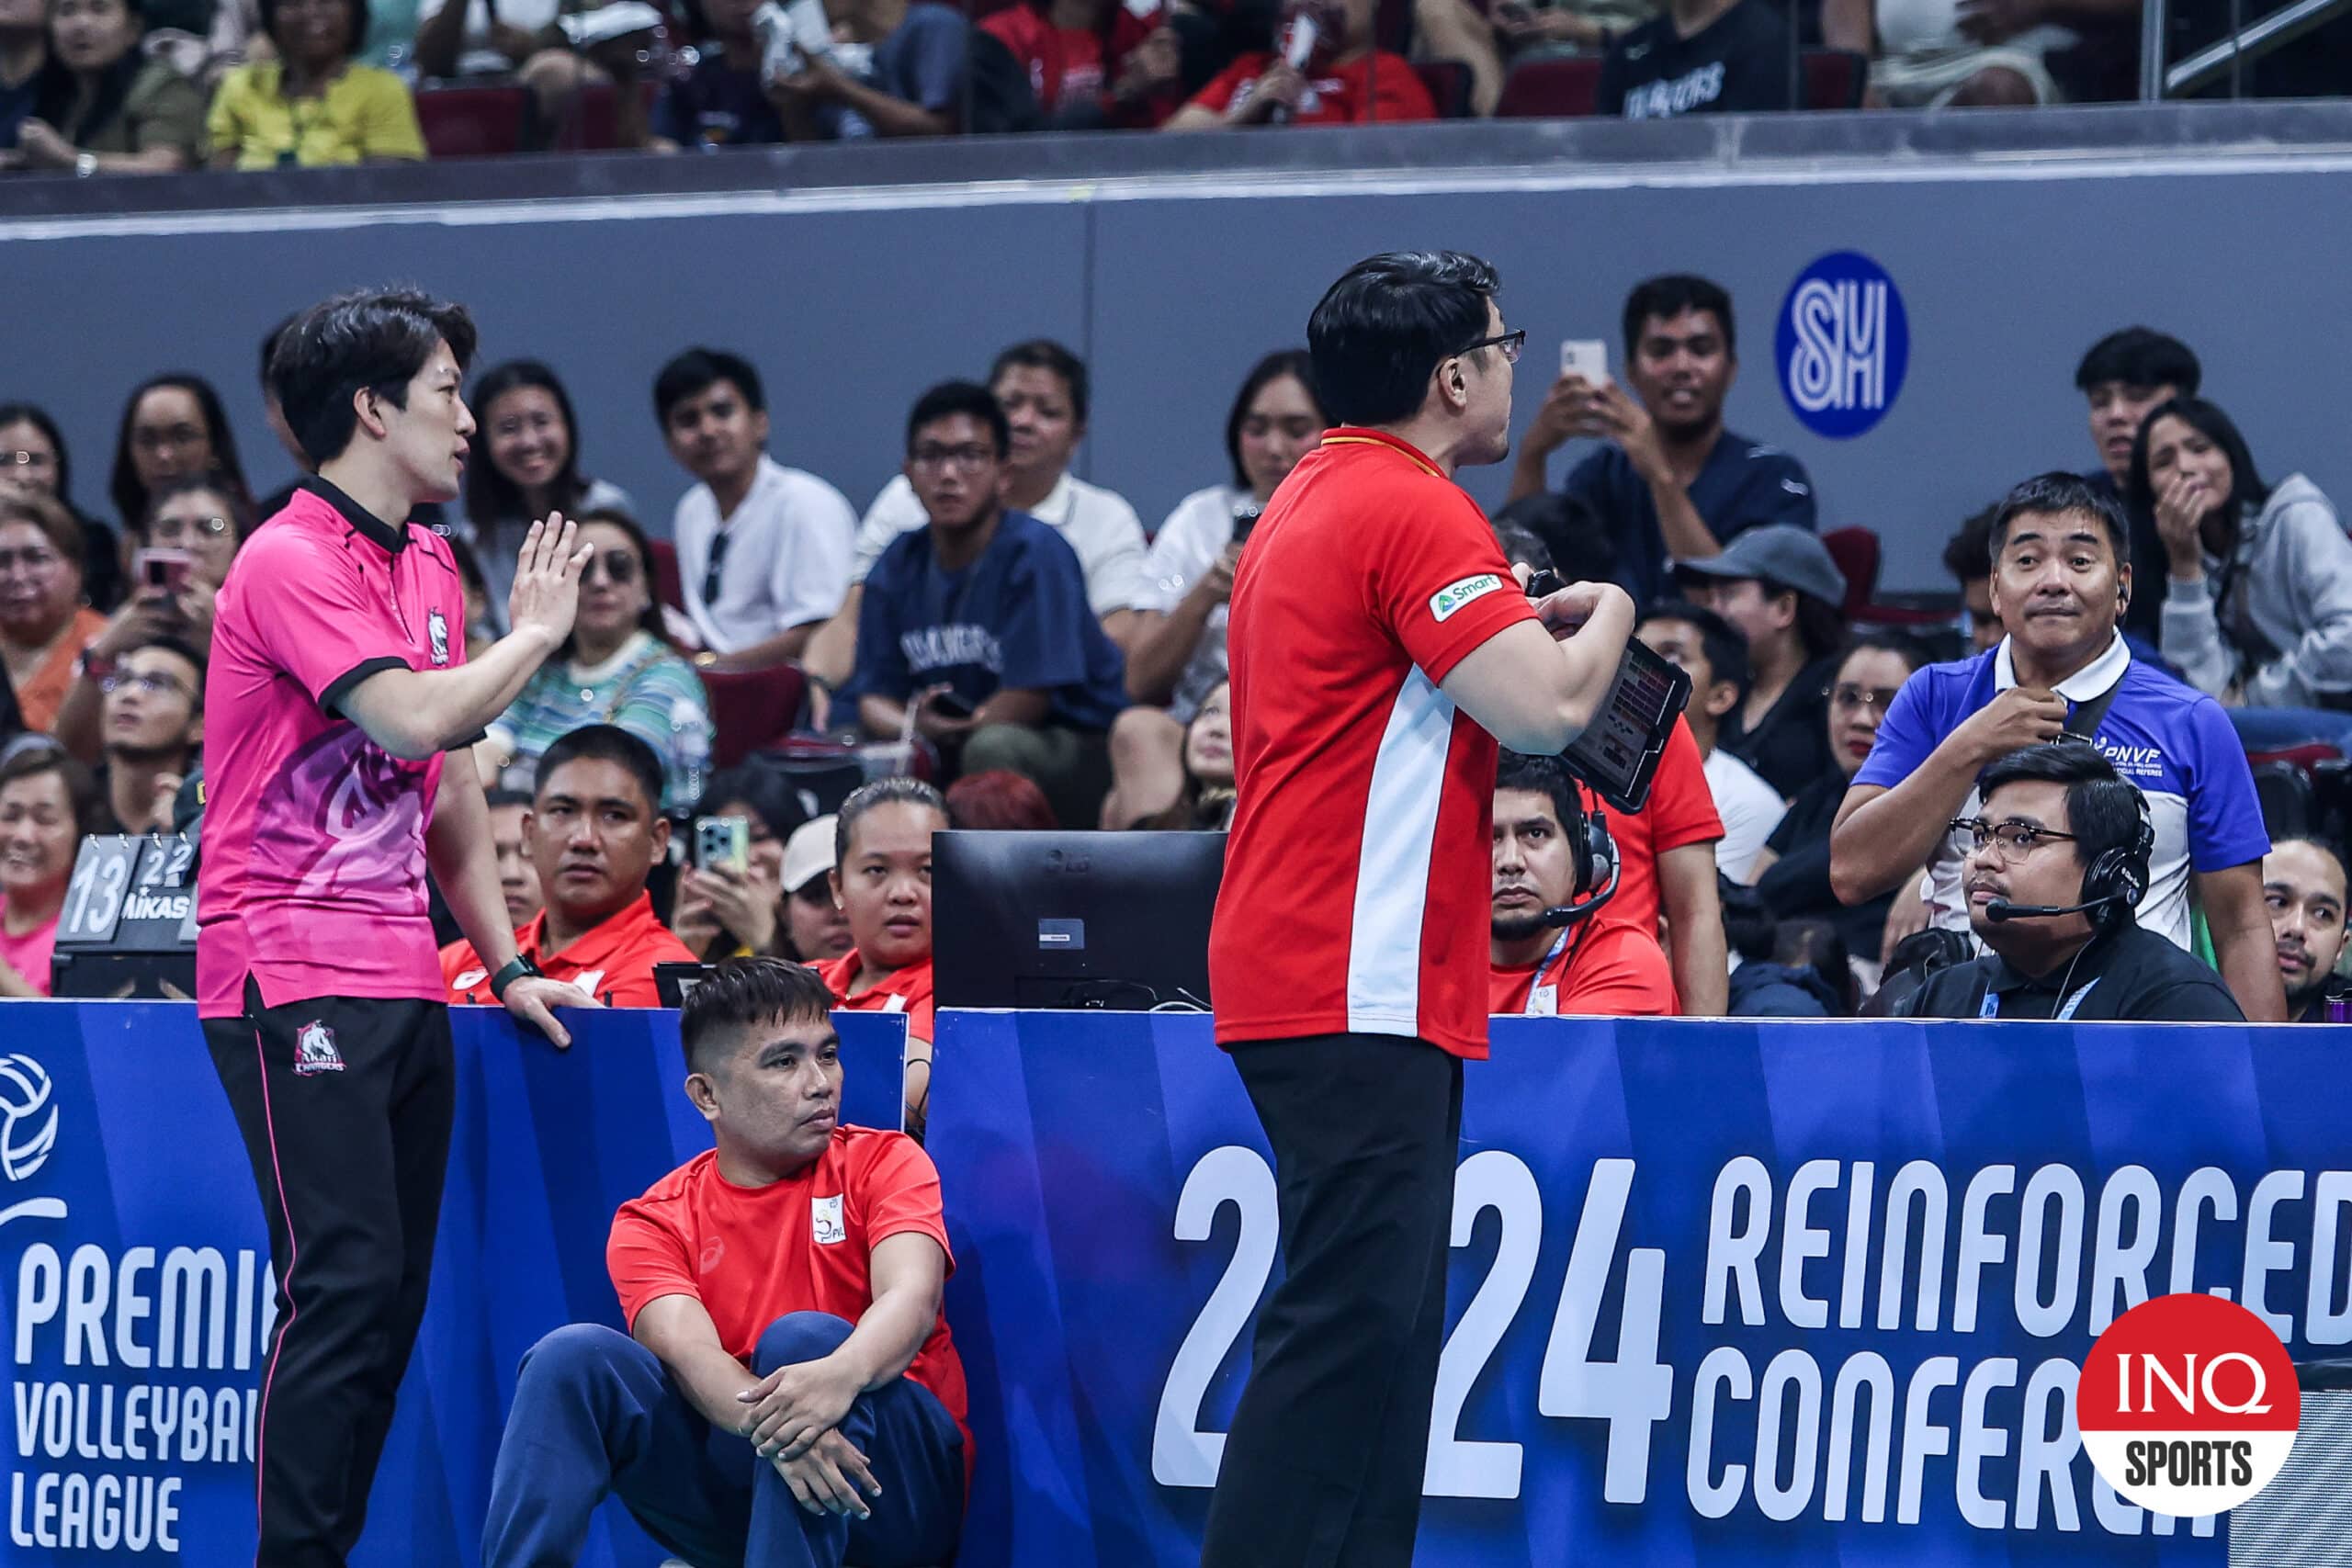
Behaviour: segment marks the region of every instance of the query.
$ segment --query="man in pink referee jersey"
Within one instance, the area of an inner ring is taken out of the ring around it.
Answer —
[[[467,663],[463,586],[447,545],[408,517],[416,506],[456,497],[473,422],[459,391],[477,333],[463,308],[398,290],[345,294],[305,311],[278,337],[270,375],[288,421],[317,470],[242,549],[219,596],[208,674],[207,825],[198,880],[198,987],[207,1041],[247,1145],[269,1226],[278,1312],[256,1431],[260,1562],[266,1568],[342,1568],[360,1535],[372,1481],[424,1303],[454,1108],[452,1045],[424,881],[428,868],[508,1010],[568,1045],[550,1007],[594,1004],[518,960],[501,891],[483,791],[466,750],[571,630],[585,550],[560,516],[528,533],[510,600],[512,634]]]

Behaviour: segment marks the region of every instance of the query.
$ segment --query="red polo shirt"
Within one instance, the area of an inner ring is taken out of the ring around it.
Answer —
[[[1444,695],[1440,684],[1472,650],[1533,614],[1479,505],[1411,446],[1379,432],[1340,428],[1302,460],[1272,498],[1238,563],[1227,631],[1238,801],[1208,950],[1220,1044],[1353,1032],[1416,1038],[1463,1058],[1487,1055],[1491,825],[1498,742]]]
[[[854,949],[842,957],[813,966],[841,1010],[906,1013],[910,1038],[929,1043],[933,1039],[933,967],[929,959],[909,966],[854,998],[849,992],[862,970],[861,955]]]
[[[1611,912],[1595,916],[1589,929],[1571,932],[1561,951],[1530,965],[1492,967],[1488,1005],[1495,1015],[1619,1017],[1669,1016],[1679,1010],[1669,964],[1655,932]]]
[[[558,953],[546,953],[546,909],[515,932],[518,953],[533,961],[548,977],[578,985],[610,1008],[656,1008],[661,1005],[652,973],[656,964],[697,962],[693,953],[654,917],[650,893],[639,897]],[[470,943],[461,940],[440,951],[440,967],[453,1004],[494,1004],[489,983],[490,971]]]

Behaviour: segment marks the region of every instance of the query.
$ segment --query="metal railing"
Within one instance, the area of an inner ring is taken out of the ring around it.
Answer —
[[[2243,18],[2243,0],[2233,0],[2230,34],[2168,67],[2165,60],[2168,14],[2165,0],[2143,0],[2140,97],[2150,102],[2193,94],[2228,75],[2233,78],[2233,96],[2243,96],[2243,73],[2247,66],[2352,9],[2352,0],[2297,0],[2249,24]]]

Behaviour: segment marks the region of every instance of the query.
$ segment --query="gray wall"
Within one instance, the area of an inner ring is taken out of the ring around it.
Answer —
[[[1793,449],[1815,473],[1827,525],[1868,524],[1886,539],[1888,587],[1942,587],[1936,553],[1958,518],[2024,474],[2094,462],[2070,375],[2083,346],[2109,327],[2143,320],[2188,337],[2272,478],[2301,468],[2335,495],[2352,496],[2343,412],[2352,394],[2339,299],[2352,223],[2342,160],[2199,156],[2091,165],[1946,160],[1898,183],[1876,165],[1665,168],[1636,178],[1568,168],[1395,173],[1353,180],[1278,175],[1005,188],[493,204],[457,213],[393,210],[0,223],[0,397],[41,400],[63,422],[78,464],[77,500],[101,512],[116,422],[127,387],[153,370],[191,367],[223,387],[257,489],[283,481],[287,467],[262,423],[254,366],[259,333],[283,312],[338,287],[402,277],[469,301],[482,325],[485,361],[528,354],[554,363],[580,402],[588,468],[629,489],[658,533],[686,480],[669,462],[650,414],[649,379],[669,352],[699,340],[747,351],[767,374],[779,458],[826,475],[862,506],[895,468],[905,407],[933,379],[978,372],[1001,343],[1035,333],[1063,337],[1093,363],[1097,406],[1080,471],[1127,494],[1151,526],[1185,492],[1221,475],[1220,427],[1235,381],[1263,349],[1302,340],[1306,313],[1339,269],[1374,250],[1436,244],[1481,252],[1503,269],[1507,318],[1532,333],[1520,385],[1521,422],[1532,412],[1566,335],[1611,338],[1626,286],[1661,269],[1704,270],[1734,290],[1747,358],[1729,412],[1736,428]],[[1891,415],[1864,437],[1838,443],[1806,434],[1784,404],[1770,367],[1772,320],[1796,273],[1819,254],[1850,247],[1875,256],[1902,288],[1912,327],[1909,374]],[[1465,476],[1482,501],[1499,501],[1505,468]]]

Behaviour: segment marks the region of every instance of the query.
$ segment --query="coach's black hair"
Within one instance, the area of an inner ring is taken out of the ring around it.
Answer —
[[[1040,338],[1015,344],[1000,352],[991,367],[988,381],[991,389],[1009,369],[1019,368],[1039,368],[1056,375],[1065,384],[1076,423],[1082,430],[1088,423],[1091,405],[1091,379],[1085,362],[1067,347],[1052,340]]]
[[[534,770],[533,791],[535,799],[545,793],[556,770],[571,761],[581,760],[602,761],[618,764],[632,776],[641,788],[649,818],[659,815],[663,795],[663,771],[660,757],[645,740],[614,725],[599,724],[581,727],[560,737],[540,756]]]
[[[1637,283],[1624,301],[1622,324],[1627,360],[1634,358],[1644,327],[1652,319],[1668,320],[1689,311],[1706,311],[1715,316],[1723,336],[1726,357],[1736,360],[1736,337],[1731,297],[1722,287],[1701,276],[1670,273]]]
[[[1267,355],[1253,367],[1241,385],[1229,412],[1225,429],[1226,446],[1237,487],[1246,491],[1252,488],[1241,458],[1240,445],[1241,432],[1254,400],[1271,383],[1286,377],[1298,380],[1321,420],[1329,418],[1316,387],[1312,357],[1303,349],[1286,349]]]
[[[1009,421],[989,389],[970,381],[952,380],[930,388],[914,403],[906,424],[906,445],[910,457],[919,432],[930,424],[957,415],[967,415],[984,424],[991,434],[998,460],[1003,459],[1010,448]]]
[[[1482,259],[1455,252],[1413,252],[1379,254],[1353,265],[1328,289],[1309,318],[1308,338],[1316,387],[1330,416],[1341,424],[1374,426],[1401,423],[1423,408],[1437,367],[1488,334],[1488,303],[1499,288],[1498,273]]]
[[[900,803],[926,807],[938,814],[944,823],[950,819],[944,797],[931,784],[910,777],[899,776],[877,780],[854,790],[839,808],[835,829],[835,866],[846,865],[856,824],[871,810],[885,804]]]
[[[708,1073],[716,1064],[713,1054],[722,1043],[732,1043],[742,1032],[768,1022],[794,1023],[823,1021],[830,1016],[833,1000],[824,982],[808,967],[777,958],[748,957],[727,960],[686,995],[679,1027],[686,1065],[691,1073]]]
[[[271,358],[271,378],[289,429],[314,466],[322,466],[345,453],[358,426],[355,397],[363,390],[404,410],[409,385],[431,359],[436,347],[446,343],[461,374],[470,362],[478,344],[476,326],[465,307],[408,288],[353,290],[304,310],[281,334]]]
[[[2098,522],[2105,532],[2118,566],[2128,566],[2132,558],[2128,527],[2121,509],[2107,492],[2073,473],[2062,470],[2044,473],[2015,486],[1999,504],[1988,533],[1988,572],[1997,560],[2011,523],[2020,516],[2031,514],[2086,516]]]
[[[674,356],[658,371],[652,389],[658,423],[666,431],[674,407],[722,380],[732,383],[742,396],[748,409],[755,412],[765,412],[764,391],[757,370],[746,358],[720,350],[695,346]]]
[[[189,373],[175,372],[151,378],[135,388],[124,404],[119,426],[117,449],[110,476],[109,496],[126,526],[145,513],[150,497],[146,487],[140,481],[132,455],[132,431],[137,407],[147,394],[161,388],[185,390],[196,400],[207,428],[208,439],[213,457],[213,476],[250,506],[250,491],[221,399],[208,380]]]
[[[2077,389],[2086,393],[2098,385],[2109,382],[2146,389],[2170,385],[2179,395],[2195,395],[2201,385],[2201,367],[2196,354],[2178,339],[2143,326],[2133,326],[2110,333],[2090,347],[2079,364],[2074,379]]]

